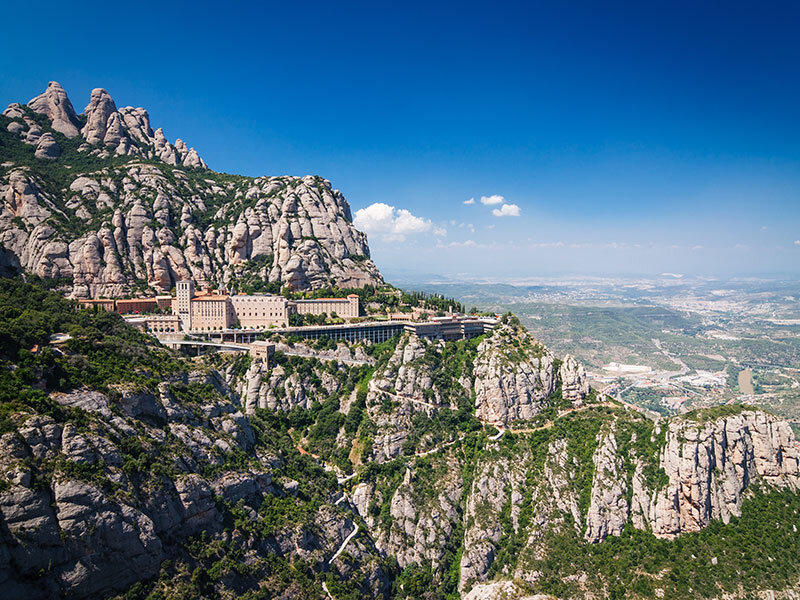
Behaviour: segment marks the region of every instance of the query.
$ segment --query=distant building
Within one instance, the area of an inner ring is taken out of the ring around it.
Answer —
[[[358,317],[360,313],[359,296],[352,294],[345,298],[327,298],[291,301],[283,297],[269,294],[239,295],[228,295],[206,290],[196,290],[193,281],[179,281],[176,285],[176,297],[163,295],[149,298],[78,300],[85,307],[95,307],[128,315],[171,311],[179,323],[178,331],[213,331],[226,330],[236,326],[243,329],[264,329],[272,327],[288,327],[290,314],[334,315],[346,319]],[[148,328],[142,322],[136,321],[137,326]]]
[[[160,295],[156,297],[157,306],[160,310],[165,311],[171,310],[173,297],[169,295]]]
[[[210,293],[208,294],[199,294],[190,300],[190,330],[204,331],[228,329],[233,324],[232,313],[230,305],[230,296]]]
[[[181,320],[183,329],[188,330],[192,330],[191,309],[192,298],[195,296],[194,282],[190,281],[181,281],[176,283],[176,296],[173,301],[172,308],[172,313],[178,315]]]
[[[120,299],[116,300],[115,309],[120,314],[143,313],[149,313],[154,311],[158,307],[156,298],[136,298],[132,299]]]
[[[176,333],[181,331],[181,323],[178,315],[148,315],[140,316],[126,316],[125,321],[129,324],[144,332],[151,333]]]
[[[352,294],[344,298],[323,298],[317,299],[292,301],[290,305],[296,314],[303,314],[322,315],[320,314],[335,315],[346,319],[358,317],[360,312],[359,295]]]
[[[626,364],[622,364],[615,362],[610,362],[608,365],[603,367],[604,370],[617,373],[638,374],[650,373],[652,371],[651,367],[644,365]]]
[[[285,297],[263,294],[255,295],[234,295],[230,297],[231,309],[233,313],[233,321],[238,323],[241,328],[264,328],[273,326],[284,327],[288,325],[289,307],[289,302]]]
[[[270,359],[273,355],[275,350],[275,345],[264,341],[256,341],[251,343],[249,353],[252,358],[261,360],[263,363],[268,364]]]
[[[77,301],[84,308],[98,308],[112,313],[115,309],[115,303],[114,299],[81,299]]]
[[[488,318],[454,317],[438,317],[425,322],[407,323],[405,327],[405,331],[412,333],[418,337],[448,341],[471,338],[481,335],[490,331],[495,327],[497,320]]]

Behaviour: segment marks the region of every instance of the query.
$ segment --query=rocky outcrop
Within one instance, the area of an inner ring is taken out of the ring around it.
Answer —
[[[372,502],[384,501],[376,490],[374,484],[362,483],[355,488],[352,495],[354,505],[372,532],[379,550],[396,558],[399,566],[405,568],[413,564],[431,564],[434,570],[440,570],[447,547],[453,545],[452,537],[461,517],[459,508],[462,492],[462,484],[457,462],[452,460],[440,470],[434,483],[411,467],[406,470],[402,482],[388,500],[390,520],[388,529],[369,509]],[[432,483],[437,493],[430,494]]]
[[[502,426],[514,421],[530,419],[542,411],[555,388],[556,381],[552,354],[522,329],[509,325],[501,325],[479,346],[474,368],[474,380],[476,416],[485,422]]]
[[[575,405],[580,405],[584,399],[589,393],[589,385],[587,376],[584,367],[568,354],[564,358],[559,370],[559,375],[562,387],[562,397],[570,401]]]
[[[174,146],[167,141],[161,129],[156,132],[152,131],[148,112],[142,108],[125,107],[118,110],[112,98],[105,89],[97,88],[92,90],[90,100],[84,111],[86,123],[81,132],[89,146],[101,145],[109,148],[114,154],[159,159],[168,164],[196,168],[208,168],[193,148],[188,148],[182,140],[177,139]]]
[[[505,459],[483,463],[476,473],[465,507],[465,520],[468,525],[464,535],[464,549],[460,563],[460,577],[459,590],[463,592],[469,590],[475,581],[485,581],[496,554],[501,537],[513,535],[518,527],[518,517],[523,498],[519,488],[525,473]],[[507,511],[513,530],[503,530],[503,524],[500,518],[503,511]]]
[[[178,138],[174,145],[167,141],[161,129],[152,131],[147,111],[142,108],[125,107],[118,110],[114,101],[105,89],[99,88],[92,90],[89,103],[84,110],[85,122],[83,126],[63,88],[56,82],[50,82],[46,91],[29,102],[26,108],[49,119],[51,129],[70,138],[81,136],[85,142],[78,149],[103,159],[112,155],[131,156],[160,160],[170,165],[206,169],[207,165],[194,149],[189,147]],[[21,104],[13,103],[2,114],[15,121],[7,126],[7,130],[18,135],[23,142],[36,145],[43,132],[40,126],[30,117],[30,113]],[[57,158],[60,154],[51,145],[51,150],[49,154],[37,149],[36,158],[45,159]]]
[[[0,193],[7,198],[0,211],[0,238],[24,270],[46,277],[73,277],[73,294],[78,297],[121,296],[137,282],[144,282],[156,290],[167,292],[179,279],[191,278],[201,283],[233,286],[244,275],[263,281],[280,281],[300,290],[328,285],[355,286],[382,281],[373,262],[364,258],[369,252],[365,235],[352,228],[348,203],[328,182],[317,178],[264,178],[253,180],[247,189],[221,188],[212,182],[193,187],[180,178],[172,182],[157,166],[133,163],[120,169],[114,177],[121,177],[122,187],[107,173],[89,176],[77,174],[65,193],[65,212],[43,193],[39,184],[22,169],[12,170],[0,179]],[[69,219],[67,211],[94,225],[73,238],[60,230],[59,224]],[[198,226],[212,211],[218,223],[203,230]],[[242,207],[247,197],[261,199],[252,207]],[[239,198],[231,202],[226,201],[228,192]],[[181,223],[173,221],[174,214],[181,214]]]
[[[628,520],[628,504],[626,498],[627,485],[622,464],[623,457],[619,455],[614,430],[608,430],[598,435],[598,445],[593,456],[594,472],[584,538],[590,542],[598,542],[610,535],[619,536]]]
[[[475,585],[467,594],[463,596],[464,600],[507,600],[512,598],[516,600],[553,600],[552,596],[540,594],[525,595],[523,591],[518,584],[512,581],[497,581],[499,582],[488,583]]]
[[[763,412],[745,411],[739,414],[698,423],[691,419],[679,419],[669,423],[660,462],[669,481],[665,488],[651,492],[649,518],[651,530],[658,536],[673,537],[683,532],[696,531],[708,525],[711,519],[721,519],[724,523],[741,514],[741,505],[745,491],[754,481],[781,488],[800,489],[800,447],[787,423]],[[641,499],[639,504],[645,504],[647,499]]]
[[[35,157],[39,159],[57,159],[61,154],[61,148],[56,142],[55,138],[49,133],[45,133],[39,138],[35,152]]]
[[[415,429],[414,418],[421,413],[430,418],[441,409],[455,409],[470,398],[472,383],[471,365],[463,363],[458,366],[452,365],[458,371],[454,378],[441,377],[434,380],[434,372],[445,359],[443,355],[444,342],[432,341],[405,334],[399,341],[387,363],[375,373],[369,384],[367,406],[370,417],[377,424],[377,430],[373,443],[373,459],[379,462],[395,458],[404,453],[419,451],[426,444],[426,439],[416,439],[413,435]]]
[[[51,127],[69,138],[73,138],[79,135],[80,122],[65,91],[58,82],[50,81],[46,91],[28,102],[28,107],[35,112],[45,116],[51,120]]]
[[[174,400],[171,383],[163,382],[159,395],[137,389],[122,390],[119,404],[100,392],[80,391],[53,396],[57,403],[86,415],[81,426],[40,415],[23,417],[16,431],[0,436],[0,466],[7,482],[0,490],[0,581],[5,599],[56,597],[93,598],[110,596],[158,574],[165,559],[183,560],[181,541],[201,533],[208,540],[239,548],[244,560],[254,564],[256,557],[297,555],[317,567],[337,570],[345,579],[361,572],[367,595],[379,596],[386,591],[387,581],[368,539],[350,541],[346,569],[326,564],[356,526],[348,516],[325,505],[318,509],[313,528],[279,527],[274,536],[231,539],[225,531],[226,507],[236,505],[257,522],[257,511],[266,497],[282,497],[287,491],[273,480],[272,471],[281,461],[265,456],[247,466],[223,467],[228,455],[254,456],[255,437],[247,419],[226,398],[206,395],[202,404],[192,405]],[[219,585],[234,585],[235,589],[257,588],[270,573],[255,569],[250,582],[245,574]],[[183,385],[220,381],[214,374],[190,373],[182,377]],[[216,474],[205,474],[212,465],[217,465]],[[162,475],[151,473],[155,464]]]
[[[235,382],[248,413],[252,413],[257,407],[288,412],[295,408],[309,409],[317,402],[321,402],[343,389],[342,381],[316,361],[309,359],[309,369],[301,372],[279,365],[269,367],[260,361],[253,361],[242,379]],[[339,365],[340,368],[345,369],[345,365]]]
[[[24,198],[0,206],[0,234],[5,251],[0,266],[20,268],[44,277],[72,278],[74,297],[120,296],[146,285],[158,292],[168,292],[178,280],[192,278],[198,283],[234,287],[240,282],[280,282],[298,290],[329,286],[354,287],[383,282],[370,256],[366,236],[353,228],[350,208],[343,196],[326,181],[317,177],[232,178],[209,172],[205,178],[190,178],[185,171],[131,160],[117,167],[106,161],[112,154],[153,160],[184,168],[207,168],[202,159],[180,139],[170,145],[161,130],[152,131],[147,110],[128,107],[118,109],[106,89],[93,89],[82,126],[62,88],[53,81],[45,93],[32,100],[28,107],[13,103],[2,114],[9,119],[6,129],[17,135],[22,143],[36,145],[35,158],[63,162],[69,182],[61,189],[54,189],[53,182],[39,181],[22,165],[7,164],[0,176],[0,194],[25,179]],[[96,167],[87,172],[83,156],[73,168],[74,150],[67,158],[57,140],[59,134],[85,139],[79,150],[95,157]],[[26,212],[47,213],[47,224],[16,212],[20,203],[31,208]],[[33,117],[35,112],[50,120],[52,131],[44,130]]]

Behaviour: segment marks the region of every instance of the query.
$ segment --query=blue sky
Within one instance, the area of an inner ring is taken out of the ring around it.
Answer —
[[[54,79],[65,87],[78,111],[84,107],[93,87],[106,87],[119,105],[144,106],[170,139],[182,137],[216,170],[252,175],[320,173],[343,191],[368,233],[375,260],[386,272],[499,277],[570,274],[656,274],[666,271],[712,275],[800,273],[800,35],[800,4],[757,2],[612,2],[474,3],[350,2],[139,4],[18,3],[0,41],[0,103],[29,100]],[[503,197],[497,204],[483,204],[480,198]]]

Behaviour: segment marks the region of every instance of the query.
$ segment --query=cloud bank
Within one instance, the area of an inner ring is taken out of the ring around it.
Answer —
[[[402,242],[410,235],[424,233],[432,229],[435,236],[446,236],[446,229],[439,227],[433,227],[432,222],[428,219],[416,216],[406,209],[401,209],[382,203],[375,203],[365,208],[357,210],[353,222],[356,228],[369,234],[379,235],[383,241],[392,242]]]

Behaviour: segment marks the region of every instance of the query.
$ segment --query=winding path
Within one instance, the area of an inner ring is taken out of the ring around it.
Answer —
[[[329,565],[333,563],[333,562],[344,550],[347,544],[359,533],[359,528],[356,524],[354,531],[344,540],[339,548],[336,552],[328,562]]]

